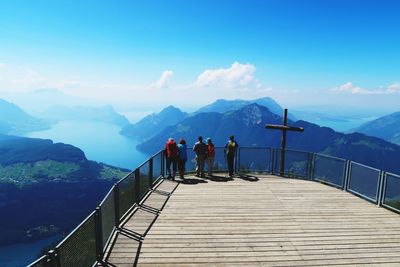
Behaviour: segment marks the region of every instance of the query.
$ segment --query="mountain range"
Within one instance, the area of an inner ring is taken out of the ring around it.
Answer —
[[[33,117],[26,113],[26,112],[16,105],[7,101],[0,99],[0,134],[22,134],[27,132],[34,131],[43,130],[49,128],[50,124],[44,120],[38,119]]]
[[[355,131],[380,138],[396,144],[400,145],[400,112],[397,112],[387,115],[366,123],[362,125],[358,128]]]
[[[242,99],[230,100],[220,99],[206,106],[205,106],[190,114],[184,112],[173,106],[169,106],[163,109],[161,112],[152,114],[147,116],[135,124],[126,126],[122,129],[121,134],[131,137],[138,137],[144,140],[148,139],[164,130],[166,127],[174,125],[189,117],[192,117],[202,113],[210,113],[208,112],[221,113],[237,110],[247,105],[254,103],[268,108],[274,113],[278,115],[283,115],[283,108],[270,97],[261,98],[252,100],[240,100]],[[296,119],[290,113],[289,118]]]
[[[147,116],[138,122],[132,125],[127,125],[121,130],[121,134],[130,137],[138,137],[141,139],[147,139],[153,136],[164,129],[169,126],[174,125],[179,122],[188,117],[188,113],[184,112],[177,108],[173,106],[168,106],[158,113],[154,113]]]
[[[185,138],[189,145],[195,142],[198,136],[209,137],[213,139],[216,146],[223,146],[226,142],[229,136],[233,134],[241,146],[257,146],[280,147],[281,132],[264,129],[266,124],[282,124],[282,118],[265,107],[257,104],[251,104],[237,110],[230,111],[223,113],[211,112],[198,114],[187,118],[173,126],[169,126],[159,133],[138,145],[138,149],[150,153],[154,152],[164,146],[166,138],[173,137],[177,139],[181,138]],[[371,137],[359,133],[347,134],[336,132],[332,129],[327,127],[323,127],[304,121],[298,121],[294,122],[289,119],[289,125],[302,127],[306,130],[302,133],[295,133],[289,132],[287,140],[287,148],[321,153],[344,158],[359,162],[374,167],[397,173],[400,173],[400,166],[397,159],[400,158],[400,146],[388,142],[375,137]]]
[[[75,106],[71,107],[65,106],[54,106],[50,107],[39,115],[44,119],[54,121],[77,120],[85,120],[101,122],[113,124],[123,127],[129,125],[128,119],[124,116],[116,112],[113,107],[108,105],[109,106],[97,107]]]
[[[128,170],[113,167],[105,164],[87,160],[83,151],[71,145],[59,143],[54,143],[50,140],[28,138],[0,135],[0,245],[37,239],[57,233],[68,232],[80,222],[94,208],[96,204],[105,194],[114,182],[127,174]]]
[[[197,110],[194,114],[209,112],[213,112],[224,113],[228,111],[232,111],[237,110],[246,106],[250,104],[257,104],[261,106],[267,107],[271,112],[281,116],[283,113],[283,109],[276,101],[269,97],[265,97],[252,100],[247,100],[237,99],[233,100],[219,99],[212,103],[201,108]],[[295,120],[295,118],[292,114],[288,114],[290,119]]]

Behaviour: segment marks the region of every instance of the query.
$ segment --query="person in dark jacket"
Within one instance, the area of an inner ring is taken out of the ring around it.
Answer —
[[[195,152],[196,156],[196,176],[199,177],[204,177],[204,166],[206,158],[207,146],[203,141],[202,136],[199,136],[198,138],[198,142],[195,143],[193,147],[193,151]]]
[[[234,160],[236,153],[238,147],[239,147],[238,143],[234,140],[234,136],[233,135],[229,137],[229,140],[225,146],[226,156],[227,157],[228,171],[230,177],[233,177],[234,171]]]
[[[165,145],[165,151],[166,163],[168,178],[174,180],[175,178],[177,167],[178,152],[178,148],[176,143],[173,138],[169,138]],[[173,173],[171,177],[171,163],[173,168]]]

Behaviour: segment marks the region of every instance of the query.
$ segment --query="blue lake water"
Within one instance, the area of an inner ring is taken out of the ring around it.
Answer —
[[[33,132],[26,135],[27,137],[42,138],[73,145],[83,150],[88,159],[124,168],[133,169],[146,160],[150,156],[136,150],[136,145],[138,144],[138,140],[129,139],[119,134],[120,127],[115,125],[105,123],[88,121],[66,121],[55,124],[51,129],[43,131]],[[35,242],[16,244],[8,246],[0,246],[0,267],[10,267],[25,266],[36,258],[43,248],[58,240],[59,236],[43,239]]]
[[[38,255],[42,250],[44,248],[50,245],[55,242],[59,241],[61,237],[58,235],[52,237],[44,239],[39,240],[34,242],[24,243],[20,243],[7,246],[0,246],[0,267],[18,267],[25,266],[30,263],[37,259]]]
[[[28,137],[51,139],[55,142],[60,142],[70,144],[80,148],[84,151],[87,158],[94,161],[103,162],[115,166],[133,169],[139,165],[150,156],[136,150],[136,145],[138,144],[138,140],[134,140],[126,137],[119,134],[120,127],[116,125],[105,123],[89,121],[64,121],[56,124],[50,129],[42,131],[34,132],[25,135]]]

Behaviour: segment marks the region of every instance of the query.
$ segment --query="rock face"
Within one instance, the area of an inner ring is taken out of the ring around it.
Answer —
[[[71,145],[59,143],[54,143],[50,140],[36,139],[0,135],[0,212],[1,216],[0,225],[0,245],[37,239],[57,233],[67,232],[77,225],[90,211],[94,209],[96,204],[106,193],[114,182],[126,175],[127,170],[116,168],[103,164],[87,160],[82,150]]]
[[[400,145],[400,112],[396,112],[385,116],[384,116],[370,122],[368,122],[360,126],[356,131],[368,135],[378,137],[393,143]]]
[[[155,152],[162,147],[168,137],[173,137],[176,139],[185,138],[189,146],[196,141],[198,136],[209,137],[213,139],[216,146],[223,146],[226,142],[229,136],[233,134],[241,146],[257,146],[280,147],[281,133],[278,131],[269,130],[265,129],[265,124],[282,124],[282,118],[263,106],[256,104],[250,104],[238,110],[221,113],[214,112],[202,113],[189,117],[173,126],[168,127],[158,134],[139,145],[138,149],[151,153]],[[327,127],[323,127],[304,121],[289,121],[290,125],[302,127],[306,130],[302,133],[289,132],[287,136],[287,148],[315,152],[323,153],[356,161],[374,167],[397,173],[400,173],[400,165],[396,162],[400,155],[400,146],[388,142],[377,138],[363,135],[358,133],[348,134],[336,132],[332,129]]]
[[[155,113],[147,116],[135,124],[126,126],[122,129],[121,134],[132,137],[138,137],[142,139],[147,139],[155,135],[164,129],[169,126],[174,125],[179,122],[186,118],[188,114],[173,106],[169,106],[164,109],[158,113]]]

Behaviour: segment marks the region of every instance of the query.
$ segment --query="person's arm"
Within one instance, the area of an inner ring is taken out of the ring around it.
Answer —
[[[196,151],[196,145],[195,143],[192,149],[194,151]]]

